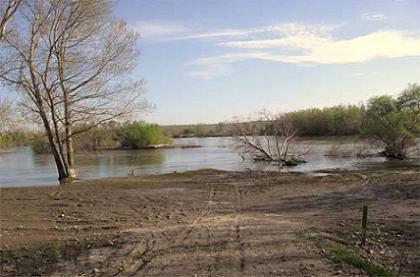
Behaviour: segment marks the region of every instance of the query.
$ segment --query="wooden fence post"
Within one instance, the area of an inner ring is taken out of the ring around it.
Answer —
[[[362,231],[361,246],[363,246],[365,244],[366,240],[367,222],[368,211],[368,207],[367,205],[363,205],[362,225]]]

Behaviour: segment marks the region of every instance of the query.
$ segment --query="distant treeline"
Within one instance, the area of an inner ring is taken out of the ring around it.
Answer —
[[[133,122],[123,123],[112,122],[98,126],[92,128],[86,125],[79,125],[74,128],[74,147],[76,152],[101,150],[108,149],[138,149],[152,145],[165,144],[171,143],[171,138],[166,136],[158,125],[154,124],[148,124],[141,122]],[[50,151],[48,140],[44,133],[40,132],[33,132],[17,131],[0,135],[0,148],[7,148],[27,145],[31,146],[35,153],[49,153]],[[84,129],[89,130],[77,136],[78,131]]]
[[[7,132],[3,134],[0,133],[0,149],[3,148],[7,148],[23,146],[28,145],[32,141],[34,136],[36,136],[37,132],[21,131],[14,131],[10,132]]]
[[[226,136],[232,136],[232,129],[231,127],[232,123],[203,124],[199,123],[200,124],[182,125],[170,125],[162,126],[162,129],[167,136],[175,138],[188,137],[203,137]]]
[[[235,125],[239,122],[233,122],[213,124],[179,125],[165,126],[161,126],[154,124],[147,124],[143,122],[133,122],[123,123],[111,122],[93,128],[81,135],[76,135],[74,139],[74,146],[76,151],[91,151],[104,149],[127,148],[135,149],[158,144],[167,144],[171,142],[171,138],[188,137],[200,137],[231,136],[238,135]],[[291,122],[293,126],[297,131],[298,136],[342,136],[361,135],[363,127],[367,119],[367,113],[365,105],[341,105],[324,108],[313,108],[296,111],[283,114],[282,117]],[[0,148],[3,148],[26,145],[31,145],[35,152],[40,153],[48,152],[48,142],[44,134],[33,132],[21,132],[17,131],[4,134],[0,134]],[[88,128],[89,126],[80,125],[75,127],[75,133],[79,129],[84,128]]]
[[[340,105],[321,109],[316,108],[300,110],[294,112],[286,113],[285,116],[292,122],[293,126],[297,129],[300,136],[338,136],[359,135],[366,115],[366,109],[364,105]]]
[[[305,109],[297,111],[286,113],[283,116],[289,120],[298,131],[298,136],[339,136],[358,135],[365,119],[366,109],[364,105],[340,105],[321,109],[317,108]],[[231,122],[227,123],[209,124],[183,125],[161,126],[166,135],[173,137],[201,137],[224,136],[230,136],[235,135],[236,130],[235,126],[236,122]]]

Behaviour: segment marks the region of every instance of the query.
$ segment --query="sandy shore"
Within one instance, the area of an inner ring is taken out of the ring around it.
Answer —
[[[369,273],[420,275],[419,235],[420,203],[420,174],[417,168],[402,168],[397,171],[379,170],[340,172],[327,176],[311,176],[300,174],[282,174],[271,172],[231,172],[206,170],[150,176],[105,179],[57,187],[5,188],[0,190],[0,205],[2,275],[93,276],[192,276],[196,274],[202,276],[257,276],[350,275],[365,276]],[[359,244],[361,237],[360,227],[361,209],[364,204],[369,206],[367,242],[362,248]]]

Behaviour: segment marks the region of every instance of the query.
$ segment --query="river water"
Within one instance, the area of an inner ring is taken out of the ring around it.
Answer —
[[[245,170],[249,169],[305,172],[318,175],[321,170],[341,169],[364,168],[371,166],[380,166],[393,167],[403,164],[397,161],[388,161],[381,157],[358,158],[353,154],[358,151],[364,151],[368,153],[372,153],[379,150],[362,143],[348,139],[342,140],[328,140],[324,139],[302,140],[291,146],[291,153],[305,153],[306,163],[294,167],[282,168],[278,165],[261,162],[254,162],[242,159],[235,146],[234,138],[217,138],[183,138],[174,140],[174,144],[181,145],[201,145],[201,148],[186,148],[130,150],[114,150],[77,154],[75,158],[79,179],[94,179],[115,176],[141,175],[148,174],[158,174],[206,168],[210,168],[226,170]],[[23,147],[0,153],[0,187],[30,186],[41,185],[58,185],[55,164],[51,155],[35,155],[29,147]],[[420,166],[420,159],[404,162]]]

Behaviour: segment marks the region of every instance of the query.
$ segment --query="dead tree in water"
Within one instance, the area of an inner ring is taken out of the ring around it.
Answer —
[[[284,165],[295,165],[303,160],[293,157],[289,158],[289,148],[290,144],[296,136],[297,130],[290,119],[285,115],[274,115],[268,112],[262,111],[256,120],[247,120],[235,124],[238,143],[238,147],[244,156],[248,156],[255,161],[263,161],[278,162]]]

